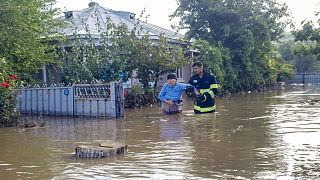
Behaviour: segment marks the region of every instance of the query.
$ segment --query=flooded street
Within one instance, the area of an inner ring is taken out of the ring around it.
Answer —
[[[29,119],[35,122],[45,121],[48,126],[44,128],[24,129],[20,128],[10,128],[0,129],[0,179],[142,179],[146,178],[151,179],[320,179],[320,121],[320,89],[315,87],[291,86],[266,92],[232,96],[217,99],[217,112],[213,114],[193,115],[192,101],[185,101],[184,112],[180,114],[167,116],[162,114],[159,106],[141,109],[126,110],[125,118],[115,120],[57,117]],[[74,151],[77,143],[97,141],[99,140],[110,140],[128,143],[128,152],[123,156],[92,160],[75,158]]]

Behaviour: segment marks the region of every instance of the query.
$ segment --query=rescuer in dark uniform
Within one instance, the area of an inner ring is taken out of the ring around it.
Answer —
[[[208,113],[215,112],[215,95],[217,95],[218,91],[218,87],[217,83],[216,78],[215,76],[206,72],[204,72],[202,62],[198,61],[197,61],[193,63],[192,67],[195,73],[195,75],[193,75],[189,81],[189,84],[194,86],[198,91],[199,92],[196,96],[196,100],[194,104],[194,112],[197,114],[204,113]]]

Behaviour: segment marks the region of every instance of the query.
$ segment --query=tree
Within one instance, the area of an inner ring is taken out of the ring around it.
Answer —
[[[290,39],[280,43],[278,45],[277,44],[279,53],[281,56],[285,61],[287,63],[294,65],[295,67],[296,72],[310,72],[319,71],[320,69],[320,63],[318,60],[317,62],[317,57],[313,54],[311,52],[316,46],[316,42],[310,41],[294,41],[294,39]]]
[[[293,45],[294,43],[293,41],[289,41],[287,42],[283,42],[278,45],[278,50],[280,54],[286,63],[287,62],[292,62],[294,59]]]
[[[258,88],[269,83],[273,76],[268,62],[268,55],[272,53],[273,47],[272,41],[279,39],[284,31],[284,27],[290,22],[281,20],[288,16],[286,5],[280,4],[273,0],[228,0],[224,1],[216,0],[178,0],[179,5],[172,17],[181,17],[180,28],[188,28],[187,35],[191,38],[202,39],[208,41],[212,46],[220,48],[225,52],[226,50],[230,54],[231,62],[227,58],[225,64],[230,64],[229,70],[233,77],[225,86],[233,90],[238,90]],[[216,62],[212,58],[213,64],[221,62]]]
[[[53,18],[57,9],[51,9],[51,6],[54,2],[54,0],[8,0],[6,1],[0,1],[0,84],[0,126],[8,126],[15,125],[17,121],[16,102],[13,91],[21,81],[31,81],[32,75],[40,69],[44,64],[53,62],[55,53],[53,46],[47,43],[54,34],[56,28],[59,23]]]
[[[306,20],[301,22],[302,25],[302,29],[292,31],[293,36],[294,35],[296,43],[299,47],[295,48],[295,53],[297,57],[296,65],[297,69],[297,71],[319,71],[320,67],[319,61],[320,59],[320,27],[316,27],[313,25],[317,24],[310,20]],[[320,12],[316,12],[315,15],[319,17],[320,17]],[[320,19],[317,20],[318,25],[320,25]],[[316,58],[317,61],[315,61],[315,56]]]
[[[302,51],[304,55],[313,55],[317,56],[317,59],[320,60],[320,28],[318,27],[319,28],[314,27],[313,23],[312,21],[308,21],[306,22],[302,22],[303,26],[301,30],[292,31],[295,37],[295,41],[308,42],[315,42],[315,46],[308,46],[304,49],[301,49],[301,53]],[[318,21],[318,22],[320,26],[320,18]],[[316,14],[319,15],[319,13]]]
[[[185,64],[190,61],[185,56],[185,50],[187,46],[185,42],[178,40],[173,43],[168,43],[168,38],[161,33],[156,40],[151,39],[148,33],[143,30],[140,25],[141,21],[137,20],[134,28],[130,29],[124,24],[115,25],[110,19],[107,19],[108,28],[100,31],[99,40],[93,39],[88,28],[86,28],[86,33],[85,37],[74,34],[75,39],[72,44],[72,48],[64,53],[62,59],[66,60],[65,66],[62,66],[63,70],[64,82],[71,83],[79,81],[98,81],[107,82],[120,79],[120,74],[128,73],[127,77],[131,77],[132,72],[136,72],[138,78],[146,90],[149,88],[149,83],[154,81],[154,89],[156,89],[158,81],[163,74],[174,71]],[[101,24],[100,20],[97,18],[95,23],[98,29]]]
[[[55,34],[55,30],[57,29],[59,22],[52,17],[57,13],[57,9],[50,9],[55,1],[53,0],[9,0],[7,1],[0,1],[0,56],[4,57],[8,60],[9,64],[20,76],[21,80],[25,80],[30,81],[33,73],[38,71],[44,64],[53,62],[55,55],[54,47],[47,43]]]
[[[206,71],[210,73],[214,73],[215,74],[221,88],[222,89],[229,89],[229,90],[233,87],[229,87],[230,84],[234,84],[236,81],[233,68],[231,65],[231,58],[229,53],[228,50],[220,46],[216,47],[212,45],[207,41],[203,40],[196,40],[191,48],[197,50],[199,55],[196,56],[196,59],[201,60],[203,63]]]
[[[143,85],[145,89],[149,89],[149,82],[154,82],[153,89],[155,90],[157,87],[157,83],[161,76],[169,72],[174,72],[178,68],[182,67],[192,60],[185,56],[186,49],[182,48],[183,44],[169,44],[167,39],[162,33],[157,41],[151,40],[148,34],[143,34],[145,35],[138,36],[130,41],[132,43],[126,51],[131,52],[125,55],[127,55],[128,62],[126,70],[129,72],[137,71],[137,77]]]

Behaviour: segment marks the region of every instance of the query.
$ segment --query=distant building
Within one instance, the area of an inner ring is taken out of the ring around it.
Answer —
[[[168,39],[168,43],[177,43],[179,39],[183,38],[184,36],[175,32],[171,31],[149,23],[136,19],[135,14],[130,12],[124,11],[117,11],[99,6],[99,4],[95,2],[90,2],[88,8],[81,10],[72,11],[68,11],[64,12],[64,16],[60,17],[59,18],[66,22],[66,26],[60,31],[67,36],[68,42],[65,46],[66,50],[71,49],[72,45],[72,41],[75,35],[86,38],[87,32],[90,32],[91,37],[96,40],[97,44],[99,41],[100,33],[107,30],[107,26],[106,26],[108,17],[115,25],[119,25],[122,23],[126,24],[130,30],[134,28],[137,23],[141,26],[142,32],[149,33],[151,39],[155,40],[159,39],[160,34],[164,34]],[[177,77],[180,82],[186,82],[191,76],[191,68],[189,64],[188,66],[177,69]],[[52,69],[52,67],[44,67],[42,75],[42,79],[44,82],[48,82],[47,75],[48,74],[47,69]],[[129,86],[138,81],[135,79],[131,79],[127,85]],[[59,75],[55,73],[51,73],[55,77],[52,79],[59,79]],[[159,83],[160,87],[165,81],[160,81]],[[99,27],[97,26],[96,22],[100,22]],[[194,52],[188,52],[192,56]]]

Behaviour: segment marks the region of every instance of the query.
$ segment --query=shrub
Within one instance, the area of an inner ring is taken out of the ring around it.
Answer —
[[[0,67],[2,67],[0,70],[0,127],[7,127],[14,126],[17,124],[18,120],[18,113],[16,109],[16,95],[14,91],[14,90],[17,86],[17,80],[18,76],[12,72],[9,65],[8,64],[5,60],[0,58]]]

